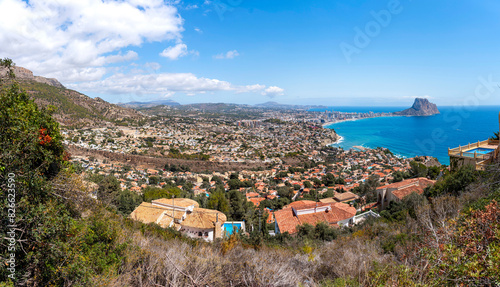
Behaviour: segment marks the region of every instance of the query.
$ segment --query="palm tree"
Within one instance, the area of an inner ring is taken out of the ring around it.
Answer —
[[[491,140],[499,140],[499,132],[494,132],[494,136],[490,137]]]

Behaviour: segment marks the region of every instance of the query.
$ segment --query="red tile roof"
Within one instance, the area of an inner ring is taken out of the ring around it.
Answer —
[[[414,192],[418,194],[422,194],[425,188],[434,184],[435,182],[434,180],[430,180],[426,178],[421,177],[419,178],[409,179],[399,182],[383,186],[377,189],[392,189],[392,194],[401,200],[405,197],[409,195]]]
[[[392,194],[401,200],[405,197],[415,192],[416,193],[420,195],[423,194],[424,190],[425,189],[420,186],[410,186],[408,187],[392,191]]]
[[[265,200],[265,198],[248,198],[248,201],[252,202],[254,205],[258,207],[259,206],[261,201]]]
[[[274,213],[276,221],[277,221],[278,227],[281,233],[288,232],[291,234],[297,233],[296,226],[301,224],[297,217],[293,215],[293,212],[291,208],[287,209],[279,210]]]
[[[331,226],[336,226],[337,222],[346,219],[353,217],[356,213],[355,208],[343,203],[327,203],[305,200],[303,201],[296,201],[286,206],[281,210],[274,212],[275,216],[280,232],[288,232],[291,234],[297,233],[296,226],[306,223],[313,225],[315,225],[320,222],[325,222]],[[316,207],[325,207],[330,206],[330,210],[323,210],[319,211],[311,210],[310,213],[295,215],[293,209],[298,210],[314,209]]]
[[[419,182],[421,184],[428,184],[426,185],[434,184],[435,182],[435,181],[427,179],[428,178],[419,177],[421,178],[416,178],[404,180],[403,181],[394,183],[380,187],[381,188],[400,188],[410,184]]]
[[[283,207],[283,209],[291,208],[295,208],[297,210],[312,208],[317,207],[325,206],[330,205],[321,202],[317,202],[310,200],[299,200],[301,201],[296,201],[289,204]]]
[[[259,193],[254,192],[250,192],[246,194],[247,199],[248,198],[257,197],[259,196]]]

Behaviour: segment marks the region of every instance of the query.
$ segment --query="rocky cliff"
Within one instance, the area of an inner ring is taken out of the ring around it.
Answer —
[[[411,116],[428,116],[438,114],[440,113],[436,105],[432,103],[430,103],[427,99],[423,98],[416,98],[414,103],[412,107],[408,109],[399,112],[395,112],[394,115]]]
[[[51,78],[46,78],[38,76],[34,76],[32,71],[22,67],[19,67],[15,66],[13,70],[18,80],[23,80],[34,81],[39,83],[43,83],[48,85],[61,88],[65,88],[57,79]],[[4,67],[0,67],[0,78],[5,78],[8,72],[8,69]]]

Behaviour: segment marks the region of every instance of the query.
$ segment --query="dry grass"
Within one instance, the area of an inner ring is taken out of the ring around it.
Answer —
[[[238,245],[223,254],[222,249],[219,245],[201,244],[196,246],[177,240],[166,240],[150,237],[145,237],[139,233],[134,233],[131,238],[132,243],[127,255],[127,262],[123,265],[119,274],[109,286],[296,286],[302,282],[304,286],[316,286],[312,284],[306,284],[309,278],[308,274],[313,274],[315,263],[308,261],[308,255],[293,252],[289,250],[265,248],[257,250],[242,247]]]

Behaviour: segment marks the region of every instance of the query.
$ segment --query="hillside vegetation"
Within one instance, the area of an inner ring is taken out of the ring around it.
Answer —
[[[500,212],[499,166],[494,164],[487,172],[477,173],[467,166],[455,173],[448,174],[424,196],[413,195],[384,211],[381,219],[368,221],[353,228],[333,231],[324,227],[301,226],[296,237],[284,234],[274,237],[255,231],[247,235],[235,235],[226,240],[207,243],[186,238],[176,231],[133,221],[119,214],[121,203],[102,199],[98,201],[90,197],[85,184],[67,161],[68,156],[62,147],[58,124],[47,109],[40,109],[16,83],[3,87],[0,97],[0,197],[2,202],[0,235],[3,239],[0,258],[8,268],[0,268],[0,286],[115,286],[497,286],[500,282]]]
[[[47,79],[40,77],[36,77],[38,81],[33,79],[31,71],[21,68],[17,68],[28,72],[16,77],[17,82],[34,100],[40,107],[44,107],[53,110],[53,117],[59,122],[64,125],[71,126],[96,126],[108,123],[114,124],[125,125],[139,122],[145,117],[134,110],[111,104],[99,98],[92,98],[73,90],[67,89],[60,84],[56,85],[49,84],[51,79]],[[3,78],[6,83],[12,83],[9,79],[4,76]],[[42,78],[46,82],[39,82]],[[0,79],[1,75],[6,73],[0,73]]]

